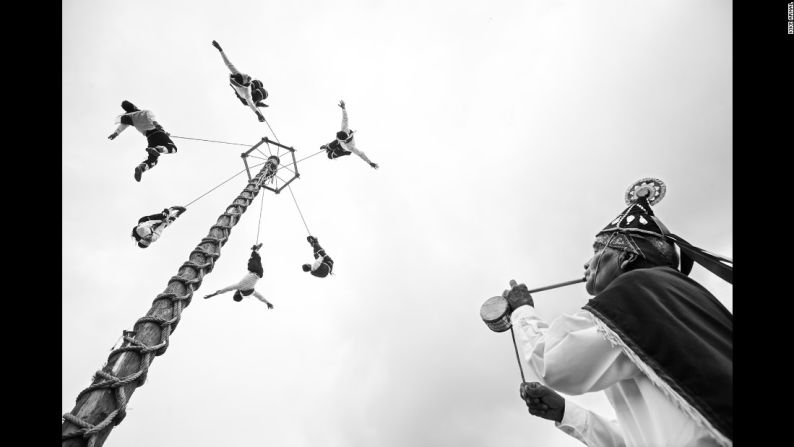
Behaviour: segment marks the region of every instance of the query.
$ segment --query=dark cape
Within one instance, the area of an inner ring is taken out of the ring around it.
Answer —
[[[670,398],[683,410],[713,434],[715,430],[732,443],[732,390],[733,386],[732,343],[733,318],[731,313],[705,288],[680,272],[669,267],[655,267],[630,271],[619,276],[602,292],[589,301],[583,308],[590,312],[618,337],[626,355]]]

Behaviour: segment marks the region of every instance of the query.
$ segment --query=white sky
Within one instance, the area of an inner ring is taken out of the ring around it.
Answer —
[[[131,330],[226,207],[246,185],[242,175],[198,201],[146,251],[135,247],[128,234],[139,217],[191,201],[242,169],[241,147],[174,138],[179,150],[135,182],[132,169],[145,158],[145,138],[132,128],[109,142],[123,98],[152,111],[171,135],[253,144],[270,132],[231,92],[227,69],[210,41],[217,39],[237,68],[262,80],[270,94],[263,112],[279,138],[304,158],[332,139],[342,116],[336,102],[345,99],[359,148],[382,167],[376,172],[355,156],[332,161],[320,155],[302,162],[292,188],[310,229],[336,261],[335,276],[318,280],[299,269],[312,258],[305,231],[290,194],[265,192],[261,232],[264,275],[257,288],[277,306],[271,311],[254,299],[233,303],[231,293],[205,301],[200,297],[241,278],[250,250],[256,238],[260,198],[234,229],[218,263],[187,308],[166,353],[154,360],[147,382],[132,395],[127,418],[111,432],[107,446],[481,446],[580,446],[546,421],[530,416],[518,395],[520,377],[508,333],[492,333],[478,317],[482,301],[503,291],[511,277],[534,287],[579,277],[596,233],[624,207],[623,193],[634,180],[652,175],[668,183],[667,196],[654,210],[668,228],[697,246],[732,257],[732,3],[718,0],[586,1],[223,1],[63,1],[63,318],[62,409],[68,413],[125,328]],[[535,295],[536,308],[549,319],[582,306],[589,297],[581,285]],[[691,274],[732,310],[732,288],[697,265]],[[596,412],[612,414],[604,396],[597,394],[571,398]]]

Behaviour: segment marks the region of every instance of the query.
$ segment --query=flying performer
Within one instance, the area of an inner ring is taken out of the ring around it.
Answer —
[[[245,297],[252,295],[267,305],[268,309],[273,309],[273,304],[268,301],[265,297],[255,290],[255,286],[257,282],[263,275],[263,270],[260,256],[257,251],[262,247],[262,242],[251,247],[252,252],[248,261],[248,272],[239,282],[218,290],[211,294],[204,296],[204,300],[220,294],[234,290],[233,301],[240,302]]]
[[[148,156],[146,160],[142,162],[135,168],[134,175],[135,180],[140,182],[142,173],[154,167],[157,163],[161,153],[173,154],[177,152],[177,147],[170,138],[170,134],[166,132],[156,120],[154,114],[149,110],[141,110],[129,101],[125,100],[120,104],[126,113],[118,116],[116,122],[118,125],[116,129],[108,138],[113,140],[130,125],[134,126],[140,133],[146,136],[148,145],[146,149]]]
[[[225,64],[231,72],[229,79],[230,85],[233,89],[235,94],[242,104],[251,108],[257,116],[260,123],[266,120],[257,107],[269,107],[262,101],[268,97],[268,93],[263,87],[263,83],[259,80],[239,71],[230,61],[217,41],[213,40],[212,44],[220,53]]]
[[[163,230],[175,221],[180,215],[186,211],[186,207],[176,206],[172,206],[159,213],[146,216],[140,218],[137,225],[133,227],[131,236],[133,237],[140,248],[146,248],[158,239],[161,235]]]
[[[328,159],[334,159],[342,156],[346,156],[354,153],[367,163],[374,169],[378,169],[379,165],[371,161],[364,152],[357,149],[354,139],[353,131],[349,129],[348,122],[348,117],[344,101],[340,100],[339,106],[342,110],[342,117],[341,130],[336,133],[336,139],[330,143],[322,145],[320,148],[326,151]]]
[[[326,253],[324,249],[320,246],[317,239],[310,235],[306,238],[313,249],[313,253],[315,260],[312,264],[303,264],[302,268],[304,272],[309,272],[311,275],[322,278],[327,276],[332,273],[334,262]]]

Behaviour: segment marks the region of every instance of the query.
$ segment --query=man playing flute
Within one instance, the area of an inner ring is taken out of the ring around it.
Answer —
[[[542,383],[523,383],[519,391],[531,414],[553,420],[558,428],[589,446],[732,446],[732,314],[706,289],[687,276],[695,261],[727,281],[732,283],[732,262],[693,246],[667,230],[650,208],[664,196],[665,185],[657,179],[642,179],[626,192],[629,206],[596,235],[592,258],[585,263],[586,291],[594,297],[579,311],[571,315],[562,315],[548,324],[534,310],[534,302],[525,285],[510,281],[511,288],[503,292],[512,313],[510,318],[524,359]],[[610,421],[563,398],[557,392],[574,395],[603,390],[616,413],[617,421]],[[674,244],[681,249],[680,262]]]

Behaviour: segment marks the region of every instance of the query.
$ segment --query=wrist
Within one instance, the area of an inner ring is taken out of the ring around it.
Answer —
[[[534,302],[530,299],[515,299],[513,300],[508,300],[508,304],[509,304],[511,310],[515,310],[525,305],[527,305],[534,308]]]
[[[530,298],[528,299],[516,300],[515,305],[516,308],[525,305],[527,305],[531,307],[534,307],[534,303],[532,299]]]

